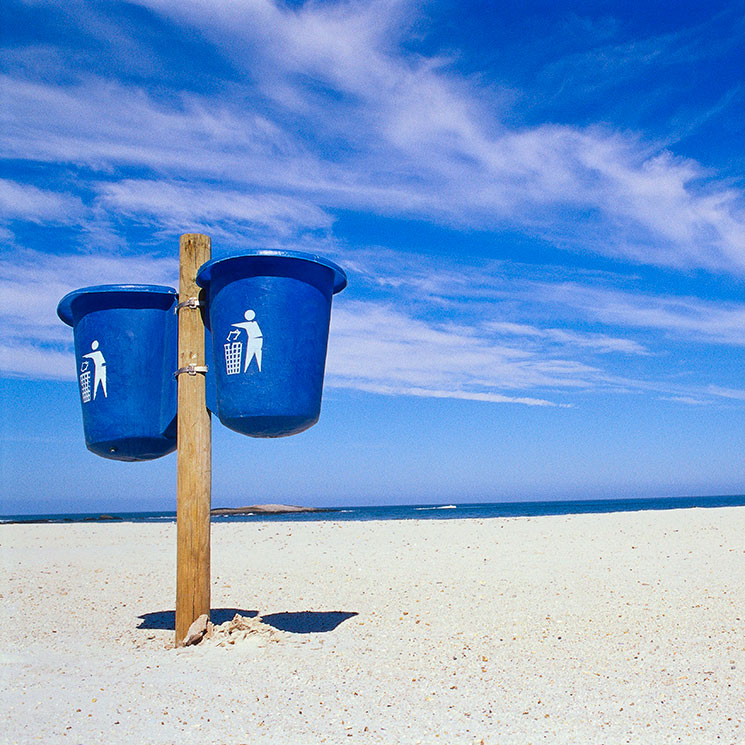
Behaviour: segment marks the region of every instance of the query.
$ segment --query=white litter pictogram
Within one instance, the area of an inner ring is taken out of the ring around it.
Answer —
[[[99,342],[95,339],[91,345],[91,352],[84,355],[80,370],[80,381],[81,395],[83,403],[87,403],[95,399],[100,386],[102,390],[105,398],[107,396],[106,362],[103,354],[98,350]],[[93,361],[93,385],[91,391],[91,372],[89,368],[89,361]]]
[[[241,360],[243,348],[243,342],[239,341],[241,328],[246,332],[246,349],[243,372],[247,372],[252,361],[255,357],[259,373],[261,372],[263,335],[259,325],[255,320],[255,312],[249,308],[244,314],[245,322],[231,324],[233,328],[227,335],[227,341],[224,345],[226,365],[226,374],[238,374],[241,370]]]

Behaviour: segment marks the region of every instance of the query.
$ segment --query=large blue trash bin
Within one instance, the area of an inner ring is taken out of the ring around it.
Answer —
[[[346,274],[333,262],[306,253],[266,249],[210,261],[200,268],[196,282],[207,291],[208,323],[212,333],[218,416],[224,425],[238,432],[255,437],[279,437],[298,433],[312,426],[319,418],[332,296],[347,285]]]
[[[149,285],[100,285],[77,290],[66,295],[59,303],[57,312],[62,321],[73,327],[78,380],[80,391],[86,447],[104,458],[126,461],[152,460],[176,450],[176,383],[173,374],[177,365],[177,315],[173,312],[178,297],[174,288]]]

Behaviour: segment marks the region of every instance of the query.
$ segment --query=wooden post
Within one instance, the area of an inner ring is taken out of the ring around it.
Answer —
[[[175,626],[176,646],[182,643],[192,622],[201,615],[210,613],[210,519],[211,497],[211,427],[210,414],[206,407],[205,375],[201,373],[194,374],[180,373],[178,377],[177,481],[177,569]],[[197,271],[204,262],[210,259],[211,243],[209,236],[198,234],[183,234],[180,240],[179,303],[200,296],[200,290],[195,281]],[[205,335],[201,308],[183,307],[179,308],[178,327],[178,369],[192,365],[205,366]]]

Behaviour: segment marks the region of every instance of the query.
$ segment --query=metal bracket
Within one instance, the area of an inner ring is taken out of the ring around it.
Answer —
[[[185,367],[179,368],[174,374],[174,378],[178,378],[178,376],[185,373],[191,375],[189,376],[194,376],[198,373],[206,374],[208,371],[208,365],[197,365],[191,364]]]
[[[174,309],[174,313],[178,313],[181,308],[197,309],[202,306],[207,304],[201,301],[196,297],[191,297],[186,300],[182,302],[177,303]]]

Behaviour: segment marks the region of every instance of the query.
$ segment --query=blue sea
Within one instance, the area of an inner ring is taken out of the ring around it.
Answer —
[[[705,508],[745,506],[745,495],[723,496],[559,501],[433,504],[378,506],[357,506],[328,508],[318,512],[304,513],[213,516],[211,522],[281,522],[434,519],[473,519],[620,512],[690,508]],[[0,515],[0,522],[29,522],[70,523],[95,521],[158,522],[176,522],[176,512],[124,512],[28,515]]]

